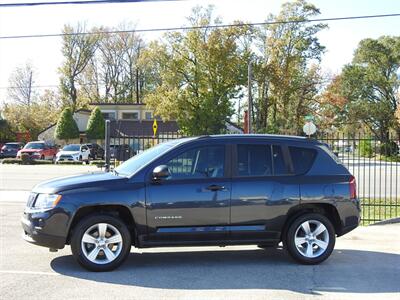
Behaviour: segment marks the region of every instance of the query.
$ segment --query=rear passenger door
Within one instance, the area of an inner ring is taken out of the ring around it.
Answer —
[[[232,169],[233,175],[232,182],[230,232],[230,240],[263,240],[267,239],[278,240],[280,236],[280,231],[282,226],[286,219],[286,215],[288,210],[299,202],[299,187],[298,183],[294,182],[291,170],[288,148],[278,144],[262,142],[245,143],[244,145],[239,143],[235,145],[233,150]]]

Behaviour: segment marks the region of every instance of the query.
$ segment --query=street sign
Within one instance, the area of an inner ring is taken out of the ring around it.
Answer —
[[[154,119],[153,126],[153,136],[156,136],[158,127],[157,121],[158,120]]]
[[[307,121],[305,125],[303,127],[303,132],[308,136],[310,136],[314,134],[317,130],[316,126],[315,125],[312,121]]]

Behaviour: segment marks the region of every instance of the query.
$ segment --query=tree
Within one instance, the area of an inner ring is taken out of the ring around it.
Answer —
[[[231,100],[238,96],[240,90],[246,79],[242,66],[244,65],[241,54],[236,43],[238,39],[244,32],[245,28],[219,28],[215,29],[206,28],[202,29],[192,29],[185,32],[174,32],[166,35],[166,41],[163,45],[153,43],[151,56],[155,66],[160,66],[160,85],[156,87],[154,91],[145,97],[145,103],[155,110],[155,114],[167,119],[176,119],[180,126],[181,130],[187,134],[194,135],[217,133],[222,132],[225,127],[225,121],[230,119],[233,112]],[[197,7],[193,11],[192,15],[189,19],[191,26],[212,25],[212,7],[205,9]],[[213,23],[220,23],[217,18]]]
[[[19,104],[27,106],[30,106],[35,99],[35,94],[32,87],[34,84],[34,76],[35,74],[33,66],[29,63],[27,63],[21,67],[17,67],[14,72],[10,75],[9,82],[8,95],[10,99]]]
[[[259,45],[259,52],[256,58],[254,70],[254,76],[257,87],[254,104],[257,114],[256,125],[260,131],[287,131],[293,133],[301,133],[303,117],[313,111],[313,104],[318,91],[318,87],[322,80],[319,68],[315,66],[320,62],[324,47],[318,42],[317,33],[328,26],[322,23],[312,24],[303,21],[321,14],[315,6],[304,1],[300,0],[283,4],[280,14],[276,16],[270,15],[267,21],[274,21],[279,23],[268,25],[256,32],[256,39]],[[283,23],[286,21],[298,21],[291,23]]]
[[[55,138],[68,141],[70,139],[80,138],[79,137],[79,130],[77,125],[74,119],[73,118],[73,113],[71,108],[67,107],[63,111],[56,125]]]
[[[377,39],[365,39],[360,42],[358,48],[356,49],[352,63],[345,66],[340,74],[342,83],[339,94],[348,100],[346,105],[343,109],[347,112],[347,116],[348,120],[357,121],[361,122],[384,143],[388,143],[390,129],[396,130],[400,138],[400,127],[396,120],[395,115],[398,105],[398,94],[400,83],[400,78],[397,73],[400,67],[400,37],[395,37],[383,36]]]
[[[32,138],[37,138],[38,133],[56,122],[61,107],[58,95],[54,92],[46,89],[41,95],[37,97],[37,100],[28,106],[24,104],[14,103],[15,102],[5,104],[3,113],[11,128],[14,131],[24,132],[29,131]]]
[[[79,77],[92,58],[98,45],[98,35],[94,34],[86,35],[82,34],[85,30],[85,26],[79,24],[74,28],[68,25],[65,25],[63,31],[62,53],[64,57],[64,61],[62,66],[59,70],[61,75],[60,82],[60,86],[61,94],[65,103],[66,104],[72,107],[73,112],[79,107],[78,98],[78,94],[76,85]]]
[[[91,115],[88,122],[86,133],[88,138],[91,139],[104,139],[105,137],[105,121],[99,107],[95,107],[91,114]]]

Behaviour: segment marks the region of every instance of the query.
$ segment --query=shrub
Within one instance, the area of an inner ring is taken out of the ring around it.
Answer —
[[[28,165],[32,164],[33,162],[33,161],[30,156],[30,155],[26,153],[22,153],[21,156],[21,164]]]
[[[65,108],[61,114],[61,115],[57,123],[55,134],[55,138],[68,141],[70,139],[79,138],[79,130],[77,125],[74,119],[73,118],[73,113],[71,109],[69,108]]]
[[[105,121],[99,107],[95,107],[90,116],[87,126],[86,134],[89,139],[104,139],[105,137]]]
[[[373,151],[371,141],[372,140],[366,139],[362,140],[361,140],[359,144],[359,155],[363,157],[366,157],[371,158],[373,155]]]
[[[390,142],[382,143],[380,146],[380,154],[386,156],[395,156],[398,154],[399,148],[397,144],[393,141],[388,141]]]

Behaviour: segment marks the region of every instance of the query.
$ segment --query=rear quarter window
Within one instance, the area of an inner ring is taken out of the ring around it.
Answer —
[[[315,149],[297,147],[289,146],[289,150],[294,170],[295,175],[303,174],[309,171],[315,159],[317,153]]]

